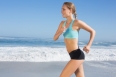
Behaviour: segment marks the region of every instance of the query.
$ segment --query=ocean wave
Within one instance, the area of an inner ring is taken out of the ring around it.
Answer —
[[[52,47],[54,48],[50,47],[0,47],[0,61],[22,61],[37,62],[42,62],[46,61],[44,62],[53,61],[66,61],[70,60],[70,58],[68,52],[67,52],[65,47]],[[90,52],[88,53],[90,54],[87,54],[83,51],[85,55],[85,60],[88,61],[101,61],[112,60],[116,60],[116,49],[111,48],[107,49],[109,48],[91,48]],[[81,46],[80,49],[82,49]]]

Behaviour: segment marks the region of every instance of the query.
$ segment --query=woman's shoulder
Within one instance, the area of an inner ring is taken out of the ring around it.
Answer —
[[[74,23],[77,24],[81,24],[86,23],[84,21],[79,19],[75,19]]]
[[[78,23],[84,22],[83,21],[79,19],[75,19],[76,20],[73,22]]]

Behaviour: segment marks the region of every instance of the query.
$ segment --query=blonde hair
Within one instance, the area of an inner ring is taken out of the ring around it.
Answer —
[[[63,5],[66,5],[68,9],[72,9],[72,13],[74,14],[76,20],[77,17],[75,5],[71,2],[64,2]]]

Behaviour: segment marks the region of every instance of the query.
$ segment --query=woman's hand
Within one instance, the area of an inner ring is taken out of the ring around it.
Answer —
[[[60,31],[61,33],[65,32],[66,28],[65,27],[61,27]]]
[[[89,45],[85,45],[87,46],[84,46],[83,51],[84,51],[88,54],[90,50],[90,46]]]
[[[59,37],[65,30],[65,25],[64,27],[62,26],[64,23],[64,21],[62,21],[59,25],[59,26],[53,38],[55,42]]]

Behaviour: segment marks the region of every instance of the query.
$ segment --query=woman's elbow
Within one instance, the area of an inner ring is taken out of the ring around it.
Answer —
[[[57,40],[54,35],[53,40],[56,41]]]
[[[95,35],[96,33],[96,31],[94,30],[92,30],[89,32]]]
[[[97,31],[93,30],[93,33],[96,34],[96,32]]]
[[[53,38],[54,41],[57,41],[55,40],[57,39]]]

